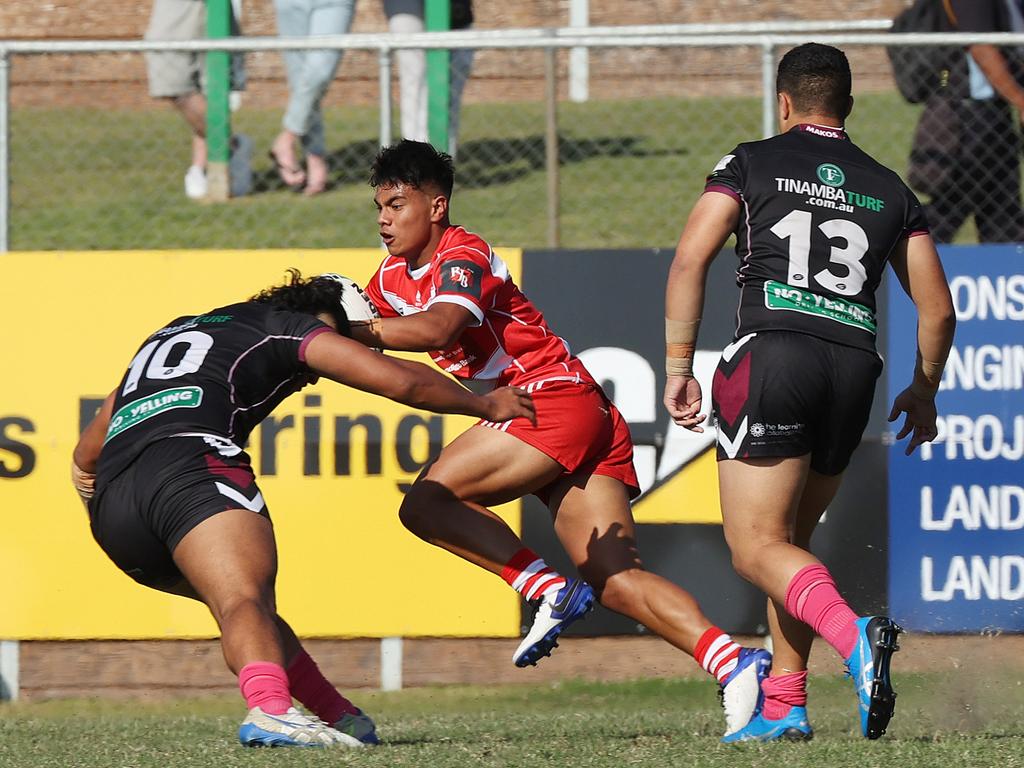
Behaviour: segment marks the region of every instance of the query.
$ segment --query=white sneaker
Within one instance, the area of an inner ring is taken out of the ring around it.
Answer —
[[[205,170],[198,166],[189,166],[189,168],[184,178],[185,195],[191,199],[200,199],[206,197],[208,186]]]
[[[736,667],[729,675],[720,687],[721,702],[726,720],[726,737],[740,731],[760,713],[763,702],[763,694],[760,684],[770,675],[772,656],[767,650],[754,648],[741,647]]]
[[[265,746],[328,747],[337,747],[356,748],[364,746],[362,742],[352,736],[339,732],[317,719],[303,714],[292,706],[282,715],[271,715],[263,712],[260,707],[252,707],[239,729],[239,740],[244,746],[255,747]]]
[[[596,599],[592,587],[581,579],[568,579],[563,587],[555,594],[531,602],[535,609],[531,627],[513,655],[513,662],[517,667],[534,666],[541,659],[550,655],[552,650],[558,646],[558,638],[564,629],[577,620],[582,618],[593,609]]]

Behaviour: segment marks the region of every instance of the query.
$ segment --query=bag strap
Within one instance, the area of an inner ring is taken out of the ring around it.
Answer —
[[[953,10],[951,0],[942,0],[942,4],[948,20],[954,28],[958,27],[958,18]]]

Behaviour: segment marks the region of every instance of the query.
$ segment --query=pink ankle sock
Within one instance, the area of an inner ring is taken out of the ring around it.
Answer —
[[[787,589],[784,605],[788,613],[809,625],[838,652],[844,660],[850,656],[857,641],[856,615],[839,594],[835,584],[829,572],[821,563],[805,567],[795,574]]]
[[[355,714],[359,711],[357,707],[339,693],[324,676],[311,656],[304,650],[288,665],[287,674],[290,688],[296,699],[323,721],[333,726],[345,713]]]
[[[768,720],[780,720],[787,716],[794,706],[806,706],[807,696],[806,689],[807,671],[772,676],[762,681],[761,688],[765,696],[762,712],[764,718]]]
[[[293,705],[288,686],[288,679],[284,669],[279,665],[269,662],[254,662],[244,666],[239,673],[239,686],[249,708],[259,706],[265,714],[278,715],[283,714]]]

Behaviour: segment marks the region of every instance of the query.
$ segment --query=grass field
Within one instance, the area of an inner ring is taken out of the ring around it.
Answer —
[[[11,247],[17,249],[229,248],[377,246],[375,215],[366,177],[378,143],[378,110],[367,107],[335,108],[326,114],[333,185],[328,193],[309,200],[282,188],[265,153],[281,119],[278,111],[241,109],[234,126],[255,139],[256,193],[221,205],[203,205],[185,199],[181,182],[188,159],[188,138],[178,115],[149,101],[138,110],[14,108],[11,135]],[[760,137],[760,99],[756,98],[649,99],[559,105],[561,244],[576,248],[672,247],[711,167],[738,142]],[[463,114],[454,217],[486,235],[495,244],[529,247],[547,246],[543,105],[538,103],[468,104]],[[894,94],[861,95],[848,127],[857,142],[898,171],[905,167],[916,111]]]
[[[115,768],[178,768],[186,766],[421,766],[425,767],[498,766],[537,768],[544,766],[588,766],[595,768],[630,766],[801,768],[907,768],[1024,766],[1024,688],[1018,679],[1000,679],[993,670],[991,680],[972,678],[956,682],[947,676],[913,676],[900,678],[898,710],[889,732],[880,742],[866,742],[856,732],[853,696],[848,682],[835,678],[811,678],[812,720],[817,736],[808,744],[719,745],[721,719],[713,689],[706,681],[653,680],[616,684],[571,682],[540,686],[422,688],[393,693],[366,693],[357,698],[377,718],[384,746],[355,752],[298,750],[244,750],[234,739],[242,707],[238,697],[192,701],[143,702],[61,701],[0,706],[0,766],[7,768]]]

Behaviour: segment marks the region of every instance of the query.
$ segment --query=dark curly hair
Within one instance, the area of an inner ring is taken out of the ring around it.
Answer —
[[[805,114],[816,112],[843,120],[848,116],[851,106],[852,77],[848,60],[844,52],[832,46],[814,43],[809,43],[793,48],[785,54],[778,65],[776,87],[777,93],[785,92],[790,96],[796,111]]]
[[[436,186],[446,197],[451,198],[454,180],[454,172],[451,155],[437,150],[429,143],[407,140],[403,140],[381,150],[377,155],[371,167],[370,186],[375,187],[403,184],[422,190],[429,186]]]
[[[338,332],[345,336],[351,336],[348,318],[341,304],[342,284],[334,279],[322,276],[303,278],[298,269],[291,268],[287,270],[289,277],[284,284],[265,289],[248,300],[249,302],[263,304],[291,311],[313,315],[327,313],[334,319]]]

